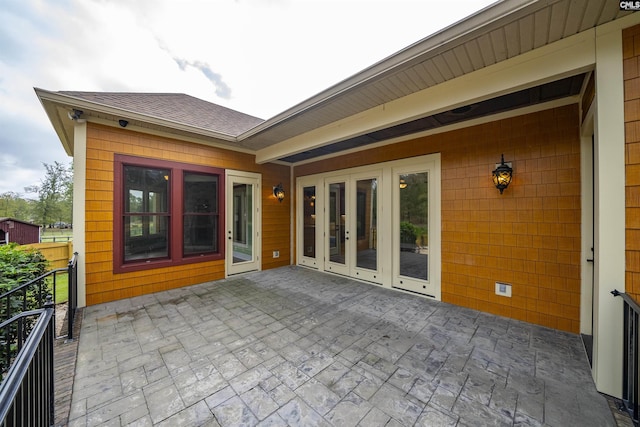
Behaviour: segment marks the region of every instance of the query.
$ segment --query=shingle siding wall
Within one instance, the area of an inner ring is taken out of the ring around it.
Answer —
[[[290,242],[289,235],[290,198],[279,204],[272,196],[272,185],[280,182],[287,183],[289,179],[289,167],[279,165],[256,165],[254,156],[215,148],[98,125],[89,123],[87,133],[86,219],[86,286],[87,304],[90,305],[204,282],[223,278],[225,273],[224,260],[176,266],[119,274],[113,274],[113,199],[114,157],[115,153],[230,169],[262,173],[263,236],[262,245],[262,268],[266,269],[289,265]],[[273,250],[280,250],[280,258],[272,259]]]
[[[315,162],[296,168],[295,175],[300,176],[392,160],[440,152],[442,171],[442,301],[572,332],[579,332],[580,306],[580,270],[581,226],[579,112],[576,104],[404,142],[340,157],[329,162]],[[492,184],[491,173],[503,152],[506,161],[513,162],[514,180],[502,196]],[[495,295],[495,281],[512,283],[512,299]]]
[[[640,300],[640,26],[636,26],[623,31],[623,56],[625,111],[625,130],[626,196],[626,292],[632,295],[636,300]]]

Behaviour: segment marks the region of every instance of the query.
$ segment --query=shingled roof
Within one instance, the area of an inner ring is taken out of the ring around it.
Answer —
[[[236,136],[264,122],[264,120],[209,102],[185,94],[175,93],[144,93],[102,92],[61,91],[59,93],[96,103],[153,117],[184,124],[232,136]]]

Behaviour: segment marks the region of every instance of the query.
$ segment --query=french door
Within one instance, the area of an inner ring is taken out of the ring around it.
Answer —
[[[373,282],[381,283],[381,278],[379,265],[377,221],[379,216],[378,191],[381,176],[379,172],[362,173],[326,178],[324,185],[325,189],[324,224],[325,270],[354,277]]]
[[[260,174],[228,170],[226,174],[226,270],[227,276],[261,269],[260,253],[261,249],[260,238],[260,179]]]
[[[440,191],[440,158],[439,153],[407,159],[297,178],[297,264],[380,284],[389,288],[396,288],[440,299],[441,260]]]
[[[319,262],[322,258],[322,226],[317,227],[317,221],[321,221],[322,215],[318,216],[318,213],[323,213],[322,200],[321,194],[317,194],[317,179],[309,179],[301,178],[298,180],[297,191],[298,232],[297,235],[298,258],[298,263],[307,267],[318,268]]]
[[[433,194],[439,191],[433,180],[434,170],[423,165],[393,168],[393,207],[394,211],[392,228],[393,244],[393,286],[398,288],[439,298],[440,289],[439,278],[436,282],[433,277],[434,257],[439,260],[439,251],[434,252],[435,242],[439,247],[439,232],[433,233],[438,230],[437,212],[430,208],[430,201],[434,199]]]

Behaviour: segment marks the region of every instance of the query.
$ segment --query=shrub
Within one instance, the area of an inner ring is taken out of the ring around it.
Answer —
[[[48,265],[47,261],[41,252],[31,248],[25,249],[13,243],[0,247],[0,294],[3,294],[21,285],[31,281],[41,276],[46,272]],[[51,292],[44,279],[29,287],[25,293],[20,292],[11,296],[8,308],[6,299],[0,300],[0,321],[4,321],[25,310],[41,309],[47,294]],[[13,324],[0,331],[0,371],[4,376],[17,352],[17,325]],[[28,334],[33,326],[33,321],[26,321],[24,332]]]
[[[411,223],[403,220],[400,224],[400,235],[401,243],[406,243],[415,244],[418,234],[419,229]]]
[[[0,246],[0,293],[4,293],[18,286],[36,278],[42,275],[47,271],[48,263],[40,251],[30,248],[22,248],[13,242],[7,245]]]

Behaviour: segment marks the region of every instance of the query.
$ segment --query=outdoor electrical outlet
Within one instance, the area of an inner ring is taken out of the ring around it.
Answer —
[[[507,297],[511,297],[512,295],[511,285],[506,283],[496,282],[495,285],[495,293],[498,295]]]
[[[279,251],[273,251],[273,258],[279,258]]]

